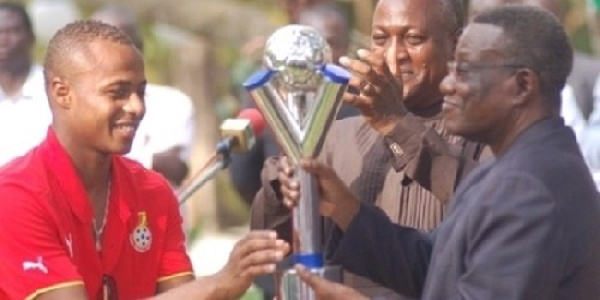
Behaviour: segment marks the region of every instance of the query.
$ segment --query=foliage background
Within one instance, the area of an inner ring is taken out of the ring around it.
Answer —
[[[286,17],[277,0],[89,0],[73,0],[82,18],[88,17],[95,9],[106,3],[117,3],[130,8],[138,15],[145,43],[145,57],[149,81],[177,86],[176,75],[181,71],[174,66],[173,61],[180,54],[177,49],[186,44],[186,40],[199,39],[210,48],[209,54],[211,63],[206,76],[211,78],[212,89],[210,99],[202,99],[197,95],[191,95],[195,102],[212,101],[218,123],[228,117],[235,116],[239,108],[239,85],[254,65],[248,62],[256,61],[260,56],[260,49],[249,50],[248,42],[258,36],[266,36],[276,28],[286,23]],[[581,51],[594,54],[596,37],[593,33],[597,32],[594,21],[594,13],[587,7],[592,5],[584,0],[563,0],[568,10],[565,27],[571,38],[574,46]],[[248,208],[239,198],[232,186],[225,171],[217,179],[217,218],[220,228],[242,226],[247,223]],[[364,39],[369,33],[370,16],[375,0],[337,0],[347,12],[355,29],[355,38]],[[45,48],[44,41],[40,40],[37,44],[35,54],[38,59],[42,59]],[[19,1],[28,4],[41,0]]]

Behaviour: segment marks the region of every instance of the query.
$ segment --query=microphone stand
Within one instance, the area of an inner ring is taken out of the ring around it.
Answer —
[[[181,188],[177,196],[179,200],[179,205],[183,205],[193,194],[207,182],[216,176],[219,171],[226,168],[229,164],[231,160],[230,150],[234,142],[234,138],[227,138],[218,143],[216,152],[202,168],[193,176],[193,180]]]

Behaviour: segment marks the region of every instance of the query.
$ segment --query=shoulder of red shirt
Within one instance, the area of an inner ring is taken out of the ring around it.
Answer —
[[[43,193],[49,189],[45,179],[47,175],[41,159],[36,153],[37,148],[34,148],[23,156],[14,159],[0,168],[0,196],[4,188],[22,188],[30,192],[36,193]]]

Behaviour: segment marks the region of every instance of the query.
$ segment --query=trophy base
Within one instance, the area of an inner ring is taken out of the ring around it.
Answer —
[[[316,296],[313,290],[301,280],[297,273],[294,269],[288,269],[280,276],[280,280],[277,281],[278,285],[278,294],[276,298],[278,300],[317,300]],[[330,281],[341,283],[343,278],[343,269],[339,266],[334,266],[328,265],[321,268],[309,269],[312,273],[325,278]]]

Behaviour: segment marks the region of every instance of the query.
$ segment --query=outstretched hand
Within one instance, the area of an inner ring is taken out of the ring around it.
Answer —
[[[272,273],[276,270],[276,263],[281,261],[289,251],[290,247],[288,243],[282,240],[278,240],[275,231],[261,230],[263,231],[252,231],[236,243],[224,268],[216,274],[217,280],[223,285],[220,299],[239,299],[242,295],[251,285],[255,277]]]

